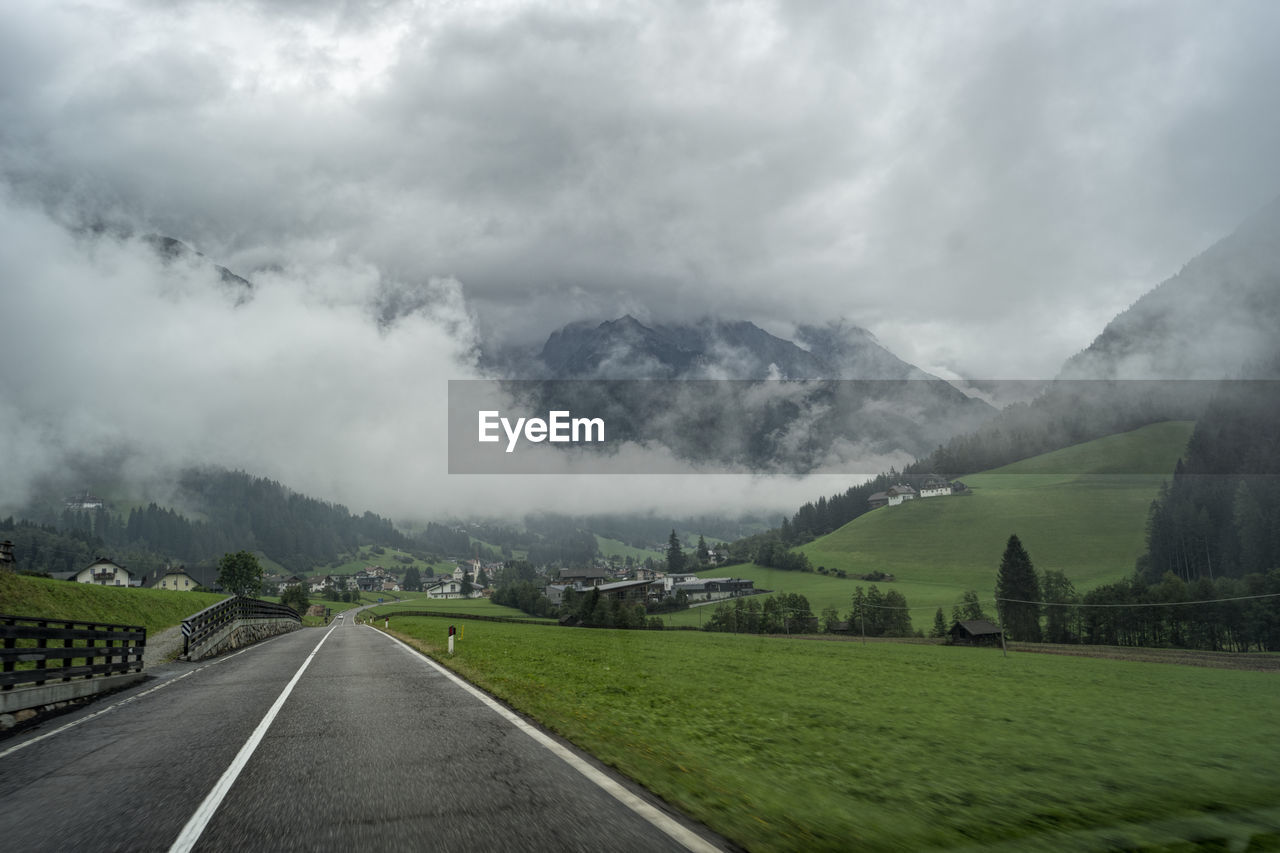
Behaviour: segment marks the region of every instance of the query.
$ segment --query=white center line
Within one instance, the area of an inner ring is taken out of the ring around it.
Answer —
[[[240,750],[230,765],[184,827],[170,849],[170,853],[186,853],[193,848],[224,798],[245,766],[311,661],[339,623],[334,623],[321,639],[296,672]]]

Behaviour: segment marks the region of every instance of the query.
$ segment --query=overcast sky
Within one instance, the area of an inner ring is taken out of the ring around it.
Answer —
[[[38,469],[48,449],[141,436],[167,453],[253,466],[330,497],[379,505],[361,470],[431,482],[393,507],[438,506],[440,459],[413,461],[413,446],[443,446],[436,418],[444,378],[471,376],[475,341],[537,342],[566,321],[632,313],[643,319],[748,318],[784,335],[790,325],[840,319],[868,328],[898,356],[935,372],[978,378],[1048,378],[1122,309],[1280,193],[1280,3],[1250,2],[698,3],[84,2],[0,4],[0,279],[4,292],[6,397],[0,417],[20,468]],[[196,266],[165,267],[135,241],[88,236],[85,226],[176,236],[259,285],[244,305]],[[388,330],[375,328],[376,307],[393,297],[423,307]]]

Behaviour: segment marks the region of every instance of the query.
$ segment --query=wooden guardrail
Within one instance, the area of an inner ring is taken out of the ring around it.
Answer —
[[[301,624],[301,616],[294,610],[286,605],[238,596],[223,600],[183,620],[181,627],[184,638],[184,657],[188,655],[193,646],[198,648],[208,639],[239,622],[264,619],[286,619]]]
[[[49,682],[67,682],[74,679],[141,672],[147,632],[144,627],[95,622],[60,620],[0,615],[0,638],[4,642],[0,654],[0,690],[9,691],[17,686],[44,685]],[[25,663],[33,663],[34,667],[19,667]]]

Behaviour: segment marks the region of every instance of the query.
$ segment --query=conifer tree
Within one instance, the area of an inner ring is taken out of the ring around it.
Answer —
[[[675,573],[683,570],[685,561],[684,556],[679,539],[676,534],[676,530],[672,529],[669,538],[668,547],[666,553],[667,573]]]
[[[1015,640],[1037,642],[1041,641],[1040,616],[1040,605],[1035,603],[1042,600],[1039,580],[1028,554],[1015,534],[1010,536],[998,570],[995,591],[997,609],[1008,637]]]
[[[939,638],[947,636],[947,628],[943,610],[940,606],[935,613],[933,625],[930,636],[935,638]]]

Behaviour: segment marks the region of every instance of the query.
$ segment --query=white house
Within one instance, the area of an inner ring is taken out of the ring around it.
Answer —
[[[677,572],[668,573],[661,578],[664,592],[669,594],[673,592],[675,587],[680,584],[691,583],[698,583],[700,580],[695,571],[681,571]]]
[[[894,506],[899,505],[907,500],[911,500],[918,496],[915,489],[908,485],[903,485],[899,484],[891,487],[885,493],[888,499],[888,506]]]
[[[919,497],[923,499],[931,497],[952,495],[952,489],[951,484],[944,479],[936,476],[931,476],[924,481],[919,491]]]
[[[465,597],[462,592],[462,581],[451,578],[447,578],[431,584],[424,588],[428,598],[437,599],[460,599]]]
[[[167,569],[165,573],[155,584],[153,588],[158,589],[191,591],[200,586],[199,582],[185,571],[183,567]]]
[[[97,557],[90,565],[76,574],[73,579],[75,582],[111,586],[135,586],[133,573],[107,558]]]

